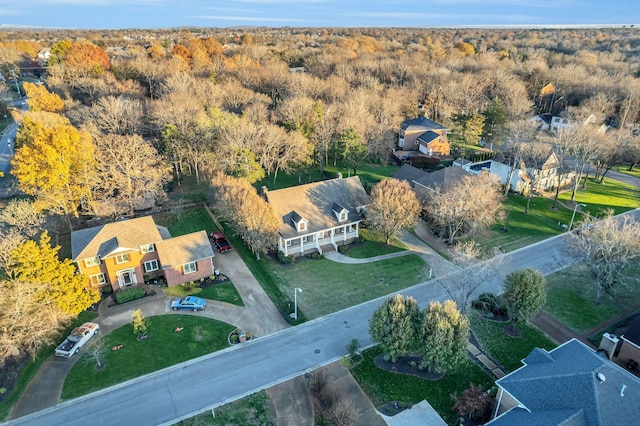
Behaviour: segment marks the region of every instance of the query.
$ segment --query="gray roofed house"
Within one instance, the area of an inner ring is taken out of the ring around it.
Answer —
[[[407,181],[414,190],[421,201],[425,201],[428,197],[429,190],[445,191],[462,180],[466,176],[473,175],[459,167],[446,167],[434,172],[426,172],[405,163],[393,176],[395,179]]]
[[[536,348],[523,360],[524,366],[495,382],[499,387],[497,417],[487,424],[493,426],[567,425],[572,426],[603,425],[635,425],[639,423],[640,415],[640,380],[612,362],[601,353],[594,351],[575,338],[550,351]]]
[[[286,255],[298,256],[312,252],[322,252],[328,249],[337,249],[338,244],[345,244],[358,236],[359,223],[362,219],[360,210],[370,202],[358,176],[347,178],[340,178],[291,187],[283,189],[265,192],[265,197],[274,210],[277,217],[282,219],[279,229],[279,236],[278,249]]]
[[[447,128],[425,117],[418,118],[404,121],[401,126],[399,133],[398,145],[399,151],[394,151],[395,156],[403,160],[420,156],[426,157],[439,156],[448,156],[450,153],[450,145],[447,139]],[[413,155],[408,154],[413,151]]]

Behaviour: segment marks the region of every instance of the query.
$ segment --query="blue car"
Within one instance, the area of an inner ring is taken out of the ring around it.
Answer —
[[[205,309],[206,305],[206,300],[198,297],[192,296],[188,296],[182,298],[173,300],[171,304],[171,308],[175,311],[180,310],[188,310],[197,311]]]

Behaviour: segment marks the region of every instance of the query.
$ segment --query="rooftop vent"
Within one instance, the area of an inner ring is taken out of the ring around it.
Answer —
[[[606,380],[606,378],[604,374],[600,373],[597,374],[597,379],[601,382],[605,382]]]
[[[626,388],[626,385],[622,385],[620,393],[621,398],[622,397],[624,396],[624,392]]]

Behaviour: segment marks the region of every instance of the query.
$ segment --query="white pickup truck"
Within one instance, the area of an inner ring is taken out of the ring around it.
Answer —
[[[99,325],[92,322],[87,322],[73,329],[72,333],[55,349],[55,355],[60,357],[71,358],[74,354],[78,353],[80,349],[90,338],[98,333],[99,329]]]

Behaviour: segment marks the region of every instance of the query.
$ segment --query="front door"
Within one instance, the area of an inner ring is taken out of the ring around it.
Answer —
[[[124,270],[117,271],[118,282],[120,287],[129,286],[137,283],[135,270],[132,268]]]

